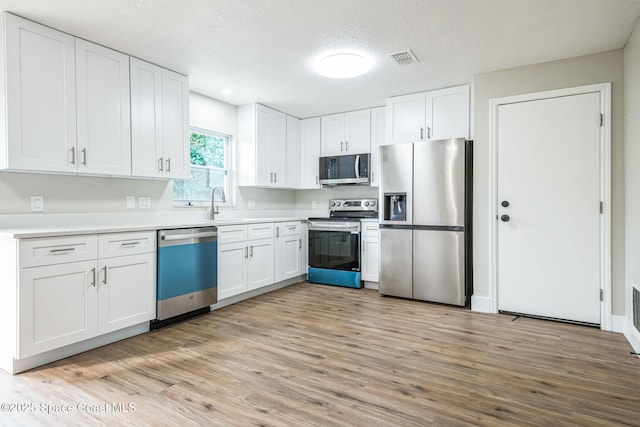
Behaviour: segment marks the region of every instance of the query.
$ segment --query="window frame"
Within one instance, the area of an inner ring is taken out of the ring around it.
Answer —
[[[192,133],[223,138],[226,140],[225,145],[224,168],[212,166],[207,166],[193,165],[189,158],[190,168],[196,167],[197,168],[221,171],[225,171],[225,180],[224,189],[226,198],[226,202],[217,201],[216,206],[234,206],[234,196],[232,191],[233,187],[233,176],[231,168],[232,162],[232,135],[194,126],[190,126],[189,139],[189,145]],[[172,183],[172,201],[174,207],[211,207],[211,200],[204,201],[198,200],[175,200],[173,192],[173,181]],[[219,197],[218,193],[215,194]]]

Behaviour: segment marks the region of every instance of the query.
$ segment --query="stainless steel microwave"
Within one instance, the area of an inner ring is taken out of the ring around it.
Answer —
[[[369,185],[370,181],[370,154],[365,154],[344,155],[323,157],[319,157],[319,183],[325,186],[348,185]]]

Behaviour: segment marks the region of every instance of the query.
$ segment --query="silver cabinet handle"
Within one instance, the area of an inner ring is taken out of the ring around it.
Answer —
[[[345,151],[348,151],[348,141],[345,141]]]
[[[71,161],[70,163],[75,165],[75,151],[76,151],[75,147],[71,147],[70,152],[71,150]]]
[[[250,247],[250,257],[253,258],[254,254],[254,247],[252,244]]]
[[[274,172],[274,182],[277,182],[277,174],[278,173]]]
[[[424,128],[422,127],[420,127],[420,140],[424,140]]]
[[[92,281],[91,286],[95,287],[96,285],[96,269],[95,267],[91,269],[92,275]]]
[[[121,247],[129,248],[140,244],[142,242],[138,241],[134,241],[136,242],[131,242],[121,243]]]
[[[168,158],[166,160],[166,172],[171,172],[171,160],[172,159]]]
[[[245,258],[249,259],[248,258],[248,247],[246,247],[244,248],[245,254]]]
[[[299,249],[303,248],[302,247],[302,239],[299,239]]]
[[[276,229],[276,238],[279,238],[280,233],[279,232],[279,226],[277,226]]]
[[[316,175],[315,180],[316,178],[316,184],[319,184],[319,176]]]
[[[371,171],[371,181],[374,182],[375,182],[375,172],[373,171]]]
[[[366,244],[362,244],[361,248],[362,246],[362,252],[365,252],[366,250]]]
[[[158,168],[159,172],[163,172],[164,171],[163,164],[163,159],[162,157],[158,159]]]
[[[272,184],[273,180],[273,172],[270,172],[270,181]]]
[[[431,139],[431,128],[429,127],[427,127],[427,139]]]
[[[49,252],[55,255],[56,254],[62,254],[75,251],[75,248],[73,247],[69,247],[71,248],[52,249],[51,248]]]
[[[86,148],[83,148],[82,150],[83,158],[82,165],[86,166],[87,164],[87,159]]]
[[[107,266],[105,266],[103,267],[104,275],[103,282],[102,282],[105,286],[107,283]]]
[[[343,143],[341,140],[341,153],[343,150]]]

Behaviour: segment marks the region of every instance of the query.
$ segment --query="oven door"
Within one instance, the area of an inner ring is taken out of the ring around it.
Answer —
[[[314,229],[310,226],[309,233],[309,267],[325,269],[351,271],[360,271],[360,231],[322,229]]]

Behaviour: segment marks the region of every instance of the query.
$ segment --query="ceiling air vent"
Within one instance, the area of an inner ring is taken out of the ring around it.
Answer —
[[[397,65],[408,65],[413,64],[418,62],[418,60],[411,50],[402,51],[390,54],[387,56]]]

